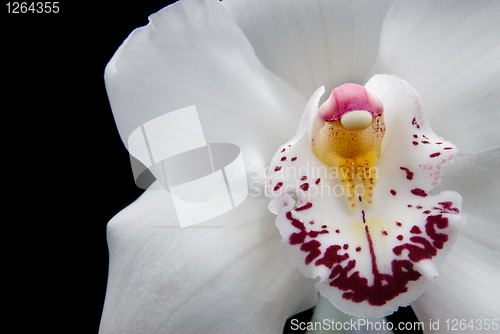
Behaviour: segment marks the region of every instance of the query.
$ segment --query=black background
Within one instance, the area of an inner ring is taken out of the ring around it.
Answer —
[[[116,50],[132,30],[148,23],[148,16],[171,2],[144,2],[60,1],[58,14],[8,14],[7,1],[2,1],[1,16],[2,111],[3,166],[4,218],[4,274],[7,278],[6,293],[10,303],[9,312],[12,317],[4,317],[4,321],[20,323],[16,331],[31,325],[40,330],[65,333],[97,333],[104,301],[107,280],[108,258],[106,239],[106,223],[117,213],[142,193],[133,180],[128,154],[122,143],[115,125],[107,97],[103,79],[104,69]]]
[[[107,280],[108,256],[106,241],[106,223],[117,213],[143,192],[135,186],[130,167],[129,156],[120,139],[107,98],[103,79],[104,69],[116,50],[132,30],[148,23],[148,16],[171,2],[136,2],[60,1],[58,14],[8,13],[7,1],[3,1],[0,9],[1,13],[2,106],[3,180],[5,226],[3,231],[4,265],[7,280],[6,293],[10,304],[8,321],[15,321],[23,325],[63,333],[97,333],[104,301]],[[309,310],[299,319],[307,321],[311,314]]]

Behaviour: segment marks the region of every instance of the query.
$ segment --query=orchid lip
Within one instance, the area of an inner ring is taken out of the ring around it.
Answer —
[[[439,276],[439,268],[451,248],[464,221],[461,215],[461,198],[459,194],[448,191],[435,195],[428,193],[439,182],[441,166],[456,155],[456,146],[435,134],[425,120],[418,93],[405,80],[389,75],[376,75],[362,88],[352,84],[343,85],[333,90],[329,98],[318,108],[319,97],[324,92],[323,88],[317,89],[308,103],[297,134],[279,148],[272,162],[265,193],[272,199],[269,209],[277,215],[276,224],[283,236],[282,245],[293,262],[307,278],[321,278],[316,286],[319,292],[343,312],[359,317],[380,317],[391,313],[400,306],[407,305],[421,294],[427,285]],[[288,193],[296,193],[294,199]]]

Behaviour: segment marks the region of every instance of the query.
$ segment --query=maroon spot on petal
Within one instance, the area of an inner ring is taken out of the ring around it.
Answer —
[[[414,173],[409,170],[408,168],[404,167],[400,167],[400,169],[406,172],[406,177],[408,180],[412,180],[413,178]]]
[[[422,212],[425,214],[429,214],[432,212],[430,210],[426,210]]]
[[[307,178],[307,176],[303,176],[302,175],[301,180],[306,180]]]
[[[314,205],[310,202],[308,202],[308,203],[301,207],[295,209],[295,211],[303,211],[308,209],[312,207]]]
[[[452,147],[446,147],[442,149],[446,150],[450,150],[454,148]]]
[[[415,138],[418,138],[418,135],[417,134],[413,134],[414,139]]]
[[[281,170],[282,166],[278,166],[276,167],[275,167],[274,171],[276,172],[280,170]]]
[[[405,238],[401,235],[398,235],[397,238],[397,239],[401,241]]]
[[[444,217],[440,214],[441,215],[428,216],[426,220],[427,220],[427,224],[425,225],[425,229],[428,236],[432,238],[434,247],[441,249],[444,247],[444,243],[448,241],[448,235],[440,233],[437,233],[434,227],[435,226],[440,229],[444,229],[444,228],[448,227],[448,218]]]
[[[333,268],[334,264],[340,263],[345,260],[349,258],[348,254],[339,255],[338,252],[342,247],[339,245],[333,245],[329,247],[328,247],[325,252],[323,257],[315,262],[315,266],[323,265],[331,269]]]
[[[455,207],[452,207],[453,203],[449,201],[445,202],[439,202],[438,204],[442,206],[442,208],[437,208],[442,211],[440,212],[442,213],[459,213],[459,209]]]
[[[338,228],[335,232],[338,234],[339,232],[340,234],[340,230]]]
[[[420,229],[417,225],[414,225],[410,231],[410,233],[415,234],[420,234],[422,233]]]
[[[307,183],[305,183],[300,186],[300,187],[303,191],[307,191],[309,188],[309,184]]]
[[[361,251],[361,247],[357,247],[356,250],[356,252],[360,252]]]
[[[283,185],[283,182],[278,182],[274,188],[274,191],[278,191]]]
[[[424,208],[420,205],[417,205],[416,208],[417,209],[421,209]]]
[[[346,250],[350,247],[349,246],[348,244],[344,244],[343,247],[344,250]]]
[[[417,141],[413,141],[412,144],[416,146],[418,145],[418,142]]]
[[[413,206],[410,204],[406,205],[410,208]]]
[[[290,160],[292,161],[296,161],[297,159],[297,157],[294,157]]]
[[[422,136],[426,139],[427,139],[429,138],[424,135]]]
[[[401,222],[396,222],[397,227],[398,226],[402,226]]]
[[[430,144],[430,142],[428,141],[422,141],[423,144]]]
[[[419,188],[416,188],[411,190],[411,193],[417,196],[426,197],[429,195],[423,190]]]
[[[308,242],[301,245],[300,249],[305,252],[309,252],[305,260],[305,264],[307,265],[310,263],[321,254],[321,252],[318,248],[322,245],[319,241],[315,240],[312,240]]]
[[[392,190],[391,188],[390,193],[395,196],[397,193],[393,188]]]
[[[282,161],[286,161],[286,157],[282,157],[281,160]]]
[[[430,157],[433,158],[440,156],[442,154],[440,152],[436,152],[436,153],[431,154]]]
[[[388,235],[388,232],[386,231],[382,231],[382,234],[386,236]]]
[[[320,180],[322,179],[318,178],[315,183],[317,185],[322,181]]]
[[[437,251],[435,247],[433,247],[429,240],[423,237],[419,236],[414,236],[410,238],[411,243],[412,242],[416,244],[412,244],[408,243],[397,246],[393,248],[393,253],[398,256],[402,254],[402,250],[406,249],[409,251],[408,258],[413,262],[418,262],[425,259],[429,259],[437,255]],[[416,245],[417,243],[423,245],[423,248]]]
[[[285,152],[285,148],[284,147],[281,151],[281,153]]]
[[[441,142],[436,142],[437,146],[438,145],[444,144]]]
[[[412,126],[413,124],[418,130],[420,127],[418,123],[417,124],[416,118],[413,118],[412,122]]]

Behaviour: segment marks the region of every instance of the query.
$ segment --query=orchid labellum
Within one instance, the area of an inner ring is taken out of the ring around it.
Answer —
[[[276,223],[284,239],[283,244],[293,263],[298,266],[306,277],[314,278],[319,276],[318,290],[342,311],[360,317],[381,317],[391,313],[401,305],[407,305],[421,294],[429,282],[438,276],[437,268],[444,260],[464,221],[461,215],[461,198],[457,193],[444,192],[435,197],[427,194],[439,181],[441,165],[451,160],[456,152],[454,145],[437,136],[430,128],[423,115],[419,96],[413,88],[397,77],[375,76],[364,86],[346,84],[334,89],[326,102],[318,109],[318,101],[324,89],[319,89],[310,100],[296,136],[280,148],[273,159],[266,192],[273,200],[269,209],[278,215]],[[290,192],[298,199],[293,201]]]
[[[315,319],[325,318],[325,300],[346,314],[363,318],[383,317],[410,303],[421,321],[456,319],[474,320],[474,332],[487,331],[476,319],[499,319],[498,172],[500,139],[497,130],[500,119],[499,102],[500,7],[497,1],[290,1],[182,0],[152,15],[148,26],[133,31],[106,66],[106,87],[120,136],[136,159],[147,165],[157,148],[148,135],[153,121],[165,115],[179,115],[188,108],[204,133],[197,139],[209,150],[213,173],[219,172],[223,190],[199,189],[200,194],[232,192],[230,170],[217,166],[215,152],[220,142],[238,146],[249,192],[223,214],[181,229],[175,204],[186,199],[174,197],[172,184],[153,183],[140,198],[112,219],[107,227],[110,256],[109,278],[100,333],[280,333],[287,317],[316,305],[319,293],[323,296],[315,311]],[[169,138],[182,138],[182,143],[171,141],[172,151],[189,139],[185,132],[169,124]],[[156,161],[161,179],[167,162]],[[197,160],[183,170],[197,169],[203,163]],[[138,142],[146,154],[135,154],[137,147]]]

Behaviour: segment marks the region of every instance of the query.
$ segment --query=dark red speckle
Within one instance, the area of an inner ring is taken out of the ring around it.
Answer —
[[[307,183],[305,183],[300,186],[300,187],[303,191],[307,191],[309,188],[309,184]]]
[[[282,157],[281,160],[282,161],[286,161],[286,157]]]
[[[410,231],[410,233],[415,234],[420,234],[422,233],[420,229],[417,225],[414,225]]]
[[[392,190],[391,188],[390,193],[395,196],[397,193],[393,188]]]
[[[401,222],[396,222],[397,227],[398,226],[402,226]]]
[[[400,167],[400,169],[406,172],[406,177],[408,180],[412,180],[413,178],[414,173],[409,170],[408,168],[404,167]]]
[[[348,244],[344,244],[343,247],[344,250],[346,250],[350,247],[349,246]]]
[[[319,241],[315,240],[311,240],[311,241],[302,244],[300,248],[301,250],[305,252],[309,252],[309,255],[306,256],[305,263],[306,265],[310,263],[321,254],[321,252],[318,248],[322,245]]]
[[[401,241],[405,238],[401,235],[398,235],[397,238],[397,239]]]
[[[283,185],[283,182],[278,182],[274,188],[274,191],[278,191]]]
[[[413,141],[412,144],[416,146],[418,145],[418,142],[417,141]]]
[[[429,195],[423,190],[419,188],[416,188],[411,190],[411,193],[417,196],[426,197]]]
[[[423,144],[430,144],[430,142],[428,141],[422,141]]]
[[[348,254],[339,255],[338,252],[342,247],[339,245],[333,245],[329,247],[328,247],[325,252],[323,257],[315,262],[315,266],[323,265],[329,268],[330,269],[332,269],[334,264],[340,263],[345,260],[349,258]]]
[[[307,176],[303,176],[302,175],[301,180],[306,180],[307,178]]]
[[[292,162],[297,160],[297,157],[293,157],[291,160]]]
[[[418,135],[417,134],[413,134],[414,139],[415,138],[418,138]]]
[[[361,247],[357,247],[356,250],[356,252],[360,252],[361,251]]]
[[[338,234],[339,232],[340,234],[340,230],[338,228],[335,232]]]
[[[446,147],[442,149],[446,150],[450,150],[454,148],[452,147]]]
[[[431,154],[430,157],[433,158],[440,156],[442,154],[440,152],[436,152],[436,153]]]
[[[295,209],[295,211],[303,211],[308,209],[312,207],[314,205],[310,202],[308,202],[308,203],[301,207]]]
[[[285,152],[285,148],[284,147],[281,151],[281,153]]]
[[[324,229],[327,228],[327,225],[322,225],[323,230]]]
[[[315,183],[317,185],[322,181],[320,180],[322,179],[318,178]]]
[[[275,167],[274,171],[276,172],[281,170],[282,166],[279,166]]]
[[[449,201],[445,202],[439,202],[438,204],[442,206],[442,208],[437,208],[442,211],[439,213],[459,213],[459,209],[455,207],[452,207],[453,203]]]
[[[423,214],[429,214],[432,212],[429,210],[425,210],[424,212],[423,210]]]
[[[386,231],[382,231],[382,234],[386,236],[388,235],[388,232]]]

